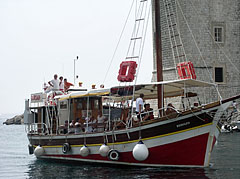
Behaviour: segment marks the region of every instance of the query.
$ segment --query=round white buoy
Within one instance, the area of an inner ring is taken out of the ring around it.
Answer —
[[[40,146],[37,146],[34,151],[34,155],[38,157],[39,156],[43,155],[44,151],[44,148]]]
[[[141,161],[143,161],[147,159],[149,154],[149,153],[148,149],[144,143],[140,140],[135,146],[133,149],[133,156],[136,160]]]
[[[80,155],[84,157],[88,156],[90,152],[89,148],[85,145],[82,147],[81,147],[80,151]]]
[[[107,156],[110,149],[110,147],[105,144],[104,144],[99,148],[99,152],[102,157],[106,157]]]

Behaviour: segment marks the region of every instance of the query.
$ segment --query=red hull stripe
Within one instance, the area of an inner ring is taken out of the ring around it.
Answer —
[[[209,133],[205,134],[194,137],[180,141],[176,142],[155,147],[149,148],[149,157],[144,161],[140,162],[134,159],[132,153],[133,152],[124,152],[120,153],[120,157],[118,161],[115,161],[116,164],[119,160],[119,162],[134,163],[150,164],[165,165],[184,165],[203,166],[204,162],[207,144]],[[82,157],[81,155],[45,155],[45,157],[65,158],[69,160],[71,160],[71,158],[80,160],[81,162],[81,159],[88,160],[91,162],[98,160],[102,161],[106,161],[110,160],[106,157],[103,157],[98,154],[94,154],[86,157]]]

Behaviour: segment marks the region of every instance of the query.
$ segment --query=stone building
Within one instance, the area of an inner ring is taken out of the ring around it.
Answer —
[[[164,80],[178,79],[180,77],[176,72],[176,66],[179,61],[190,61],[193,63],[197,77],[197,79],[209,82],[216,82],[218,85],[218,89],[222,97],[226,98],[240,93],[240,12],[240,0],[160,0],[161,14],[162,45],[163,51],[163,74]],[[180,46],[183,44],[182,48],[178,54],[180,57],[183,52],[186,56],[176,60],[177,55],[173,46]],[[206,92],[214,99],[218,98],[216,90],[210,90]],[[153,71],[153,76],[152,80],[156,82],[156,71]],[[176,36],[174,39],[175,45],[168,40]],[[175,25],[175,29],[170,30],[168,29]],[[156,64],[154,61],[154,69],[156,69]]]

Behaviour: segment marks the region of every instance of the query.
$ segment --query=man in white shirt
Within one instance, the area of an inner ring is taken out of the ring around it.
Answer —
[[[54,77],[55,78],[47,83],[51,86],[52,86],[52,90],[54,91],[58,91],[59,89],[59,82],[57,74],[55,74]]]
[[[143,110],[143,106],[144,106],[143,100],[144,94],[141,93],[139,97],[139,98],[136,99],[136,114],[138,114],[137,118],[138,117],[140,120],[140,114]]]

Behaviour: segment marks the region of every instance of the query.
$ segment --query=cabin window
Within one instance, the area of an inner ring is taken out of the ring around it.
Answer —
[[[84,117],[84,118],[88,116],[89,117],[93,116],[92,115],[92,110],[82,110],[82,117]]]
[[[61,102],[60,103],[60,109],[67,109],[67,101],[63,101]]]
[[[214,27],[214,39],[216,43],[223,43],[223,27]]]
[[[78,100],[77,103],[77,109],[83,109],[83,104],[82,100]]]
[[[224,71],[223,67],[215,67],[215,82],[219,83],[223,83],[224,81]]]
[[[95,99],[94,102],[94,109],[99,109],[99,103],[98,99]]]

